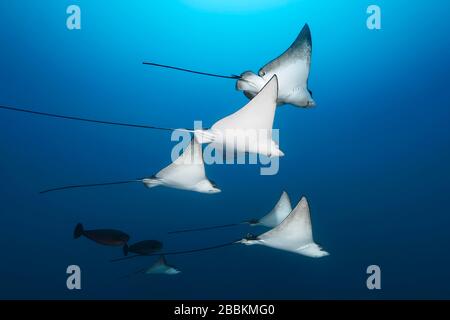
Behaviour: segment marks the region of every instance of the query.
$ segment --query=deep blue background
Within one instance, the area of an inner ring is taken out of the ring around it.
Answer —
[[[169,162],[172,143],[168,133],[68,122],[0,111],[0,240],[3,246],[0,261],[0,298],[313,298],[450,298],[449,218],[450,138],[449,82],[450,50],[448,15],[450,7],[449,1],[343,1],[282,1],[278,6],[268,0],[256,8],[223,1],[146,1],[0,1],[0,104],[102,119],[190,128],[194,120],[203,120],[206,126],[248,102],[230,80],[203,77],[143,66],[140,62],[147,60],[225,74],[255,70],[287,48],[307,21],[312,29],[314,46],[310,85],[318,106],[310,111],[287,106],[277,110],[276,127],[281,129],[281,149],[286,153],[277,176],[259,176],[259,166],[207,166],[208,176],[219,184],[224,192],[213,196],[161,188],[147,190],[139,185],[123,186],[38,195],[40,189],[70,183],[125,179],[153,174]],[[151,257],[111,265],[107,260],[121,255],[121,249],[101,247],[85,239],[72,240],[72,232],[76,222],[83,222],[87,228],[119,228],[131,233],[132,240],[161,239],[168,250],[187,249],[226,242],[248,233],[247,228],[170,237],[165,232],[180,227],[233,222],[267,213],[284,189],[295,203],[306,194],[311,204],[315,238],[332,256],[316,260],[263,247],[234,246],[216,251],[168,258],[184,272],[174,277],[156,276],[117,280],[122,275],[152,263]],[[67,291],[65,268],[70,264],[81,265],[83,291]],[[365,269],[372,263],[382,267],[382,291],[367,291]],[[382,31],[371,31],[366,28],[366,7],[374,2],[382,8]],[[82,30],[70,31],[66,28],[66,7],[72,3],[82,6]]]

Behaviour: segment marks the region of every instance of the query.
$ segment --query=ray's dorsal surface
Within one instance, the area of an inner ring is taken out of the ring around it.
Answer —
[[[314,241],[313,237],[309,206],[306,198],[304,196],[294,209],[281,224],[261,235],[256,237],[248,237],[238,242],[248,245],[258,244],[286,251],[288,251],[314,258],[319,258],[330,254],[317,245]]]

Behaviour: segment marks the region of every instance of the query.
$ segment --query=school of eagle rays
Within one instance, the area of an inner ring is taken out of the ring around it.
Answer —
[[[244,106],[232,114],[221,118],[208,129],[179,129],[85,118],[75,116],[56,114],[11,106],[0,106],[2,110],[37,116],[107,125],[156,130],[181,131],[190,135],[190,142],[177,159],[152,175],[121,181],[111,181],[81,184],[74,184],[47,189],[40,192],[45,193],[72,189],[140,183],[148,188],[165,187],[209,194],[221,192],[219,185],[208,178],[205,170],[202,145],[209,144],[221,148],[230,148],[236,152],[254,154],[270,157],[283,157],[284,153],[272,136],[274,118],[278,106],[287,105],[303,108],[309,108],[316,105],[312,92],[307,85],[311,66],[312,46],[311,31],[306,23],[295,40],[281,55],[264,65],[257,73],[246,71],[238,75],[220,75],[150,62],[143,62],[144,65],[213,77],[225,78],[236,81],[236,89],[243,92],[250,101]],[[181,272],[179,268],[171,265],[167,261],[167,256],[192,253],[241,244],[249,246],[260,245],[313,258],[321,258],[329,254],[316,243],[313,237],[310,209],[307,198],[302,196],[294,207],[287,192],[282,191],[281,197],[271,211],[260,217],[217,226],[202,226],[167,232],[171,234],[199,232],[221,228],[230,228],[238,225],[263,226],[269,230],[257,236],[250,234],[230,242],[213,246],[180,251],[163,251],[163,243],[157,240],[145,240],[129,244],[130,236],[123,231],[111,229],[86,229],[80,222],[75,228],[73,235],[75,239],[83,237],[102,245],[122,247],[124,256],[111,260],[112,262],[127,260],[137,257],[147,257],[156,256],[157,260],[150,266],[136,271],[132,274],[156,274],[175,275]],[[262,130],[267,133],[262,139],[249,136],[249,130]],[[235,141],[246,141],[246,143],[235,143]]]

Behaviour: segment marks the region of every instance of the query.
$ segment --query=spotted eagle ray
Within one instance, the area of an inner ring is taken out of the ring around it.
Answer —
[[[249,236],[238,242],[247,245],[252,245],[257,244],[277,249],[291,252],[315,258],[319,258],[330,254],[325,251],[318,245],[314,242],[312,231],[312,226],[309,206],[306,198],[304,196],[294,209],[281,224],[261,235],[255,237]]]
[[[316,104],[312,96],[312,92],[308,87],[308,80],[311,66],[312,44],[311,32],[308,24],[305,24],[300,33],[295,40],[287,50],[279,56],[262,67],[256,74],[251,71],[244,72],[240,75],[221,75],[187,69],[150,62],[143,62],[143,64],[153,66],[167,68],[192,73],[208,76],[237,80],[236,85],[236,89],[243,92],[246,97],[250,99],[254,98],[256,95],[272,77],[274,75],[278,75],[279,87],[277,102],[278,105],[291,104],[298,107],[302,107],[306,108],[315,106]]]
[[[164,256],[162,254],[159,259],[151,266],[146,270],[145,269],[145,274],[161,274],[172,275],[179,274],[181,271],[175,267],[172,266],[168,264]]]
[[[168,264],[164,255],[160,255],[160,256],[157,261],[154,262],[150,267],[138,269],[130,274],[121,277],[121,279],[130,278],[137,275],[141,274],[152,275],[162,274],[167,275],[175,275],[181,273],[181,271],[177,268]]]
[[[273,140],[272,133],[272,129],[275,115],[276,103],[278,92],[278,80],[275,74],[257,95],[243,107],[234,113],[219,120],[209,129],[178,129],[137,124],[124,123],[111,121],[97,120],[78,117],[55,114],[7,106],[0,106],[0,109],[17,112],[54,118],[87,122],[107,125],[171,131],[180,131],[189,132],[194,134],[198,142],[202,144],[207,143],[212,144],[220,149],[234,150],[239,153],[251,153],[258,154],[270,157],[282,157],[284,154],[279,148],[278,144]],[[121,183],[137,182],[135,181],[126,181]]]
[[[238,226],[243,224],[247,224],[251,226],[263,226],[271,228],[275,227],[281,223],[289,214],[292,210],[291,203],[287,192],[283,191],[282,195],[272,210],[266,215],[259,219],[252,219],[244,221],[240,223],[236,223],[205,227],[189,229],[184,229],[175,231],[167,232],[170,234],[174,234],[191,232],[196,231],[202,231]]]
[[[65,186],[48,189],[40,192],[42,193],[79,188],[93,187],[135,183],[141,183],[150,188],[160,186],[202,193],[211,194],[222,192],[215,183],[207,178],[205,170],[201,147],[194,137],[184,151],[176,160],[153,176],[148,178],[143,178],[121,181],[97,183],[73,185],[69,185]]]
[[[194,249],[161,253],[163,255],[179,255],[218,249],[238,244],[253,245],[257,244],[284,251],[286,251],[313,258],[319,258],[330,255],[325,251],[314,241],[312,231],[312,225],[309,206],[306,198],[303,196],[297,205],[281,223],[270,230],[258,236],[250,235],[238,240],[209,247]],[[111,260],[111,262],[123,261],[129,259],[129,257],[123,257]],[[141,256],[137,255],[130,258]]]

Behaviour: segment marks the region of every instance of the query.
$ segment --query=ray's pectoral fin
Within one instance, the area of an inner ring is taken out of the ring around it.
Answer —
[[[292,212],[292,208],[289,196],[284,190],[279,200],[276,204],[273,210],[259,220],[259,224],[264,226],[273,228],[277,226]]]
[[[259,76],[267,81],[271,76],[275,74],[279,77],[280,85],[278,100],[278,105],[287,104],[291,104],[300,107],[313,107],[315,103],[308,88],[308,81],[311,64],[312,47],[311,32],[309,27],[306,23],[297,38],[286,51],[279,56],[262,67],[258,72]]]
[[[271,131],[273,125],[275,114],[277,93],[278,91],[278,80],[275,75],[254,98],[243,107],[234,113],[218,121],[212,126],[212,130],[218,130],[222,131],[229,130],[264,130]]]
[[[198,143],[196,138],[193,138],[189,144],[178,158],[169,165],[161,170],[153,177],[147,180],[147,186],[151,187],[161,185],[178,189],[187,190],[203,193],[217,193],[221,191],[207,178],[203,158],[203,153],[201,145]]]
[[[243,107],[234,113],[216,122],[210,130],[216,134],[216,138],[223,144],[239,152],[245,153],[246,152],[259,154],[271,157],[274,156],[282,156],[283,154],[276,144],[272,139],[272,130],[277,103],[278,91],[278,79],[275,74],[254,98]]]

